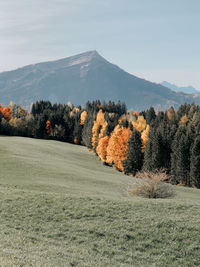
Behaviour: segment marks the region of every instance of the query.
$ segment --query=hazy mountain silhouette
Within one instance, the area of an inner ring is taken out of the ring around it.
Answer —
[[[194,101],[200,102],[198,97],[181,93],[177,93],[159,84],[156,84],[139,78],[124,71],[117,66],[110,63],[101,56],[95,51],[90,51],[85,53],[55,61],[40,63],[23,67],[12,71],[0,73],[0,103],[5,105],[12,101],[21,105],[28,106],[37,100],[49,100],[53,102],[66,103],[69,101],[74,104],[84,104],[89,100],[101,99],[99,100],[125,101],[128,107],[137,110],[145,109],[151,106],[164,109],[174,106],[176,108],[182,103],[186,102],[190,103]]]
[[[176,92],[192,93],[200,93],[200,91],[191,86],[189,86],[179,87],[174,84],[172,84],[166,81],[164,81],[160,84]]]

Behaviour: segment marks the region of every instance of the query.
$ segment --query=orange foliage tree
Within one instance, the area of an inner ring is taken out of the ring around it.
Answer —
[[[97,145],[96,151],[98,155],[103,162],[106,162],[107,156],[107,147],[109,142],[109,138],[110,137],[106,136],[101,138],[100,139],[98,143],[98,147]]]
[[[11,116],[11,112],[12,112],[10,107],[6,106],[7,107],[2,108],[4,107],[0,107],[0,111],[3,117],[6,121],[7,122],[8,122]]]
[[[78,144],[79,143],[77,138],[74,138],[73,142],[74,140],[74,144]]]
[[[121,127],[118,125],[117,125],[114,130],[111,134],[108,145],[107,150],[107,161],[105,161],[109,164],[114,164],[114,165],[118,170],[122,171],[124,170],[123,165],[123,161],[127,159],[128,141],[130,137],[132,132],[129,128]]]

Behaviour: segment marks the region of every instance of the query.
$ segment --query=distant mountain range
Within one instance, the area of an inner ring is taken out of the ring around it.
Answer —
[[[200,90],[195,89],[194,87],[190,86],[179,87],[174,84],[172,84],[166,81],[164,81],[160,84],[176,92],[192,93],[200,93]]]
[[[153,83],[130,74],[126,72],[117,66],[109,62],[101,56],[95,51],[90,51],[81,54],[55,61],[40,63],[23,67],[12,71],[0,73],[0,103],[6,105],[12,100],[14,102],[24,106],[28,106],[37,100],[49,100],[53,102],[66,103],[69,101],[73,104],[84,104],[89,100],[93,100],[97,99],[101,100],[124,101],[128,107],[138,111],[146,109],[153,105],[156,108],[166,109],[172,106],[176,108],[181,104],[185,102],[191,103],[193,102],[200,103],[200,97],[195,95],[191,95],[179,92],[175,92],[168,88],[160,84]]]

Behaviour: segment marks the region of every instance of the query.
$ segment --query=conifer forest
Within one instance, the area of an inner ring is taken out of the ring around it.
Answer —
[[[65,105],[59,104],[52,104],[48,101],[39,101],[33,104],[30,111],[12,102],[7,106],[0,106],[0,134],[3,135],[28,137],[42,139],[49,139],[72,143],[85,146],[90,150],[96,153],[102,162],[128,175],[136,176],[138,171],[148,171],[155,172],[159,170],[164,170],[167,174],[169,178],[168,182],[178,185],[200,188],[200,106],[193,104],[185,104],[180,106],[178,110],[171,108],[166,111],[160,111],[156,112],[153,107],[141,112],[127,109],[125,103],[103,102],[97,101],[87,102],[85,107],[78,106],[74,106],[70,103]]]

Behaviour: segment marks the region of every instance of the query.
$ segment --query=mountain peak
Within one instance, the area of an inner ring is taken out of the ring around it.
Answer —
[[[132,75],[124,71],[115,65],[110,63],[95,50],[92,50],[76,55],[54,61],[45,62],[27,66],[13,71],[0,73],[0,85],[1,103],[7,105],[11,100],[19,104],[26,106],[38,100],[49,100],[55,103],[66,103],[69,101],[75,105],[83,104],[90,100],[100,99],[99,100],[125,101],[128,107],[139,111],[146,109],[150,106],[159,107],[166,109],[172,106],[176,108],[182,103],[186,102],[200,102],[200,97],[191,95],[187,95],[183,93],[177,93],[161,85],[149,82]]]
[[[89,51],[85,52],[72,56],[64,58],[65,59],[59,59],[62,60],[70,60],[72,61],[78,59],[85,59],[85,61],[88,61],[94,58],[98,58],[96,57],[102,58],[100,54],[95,50],[91,50],[93,51]]]
[[[95,50],[91,50],[93,51],[88,51],[83,53],[68,57],[56,60],[44,62],[36,64],[31,65],[27,66],[42,71],[52,71],[60,69],[65,68],[71,67],[77,65],[83,65],[88,64],[94,59],[103,60],[107,61]],[[25,68],[27,67],[26,65]]]

